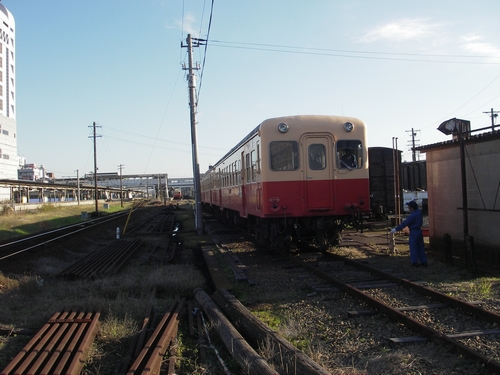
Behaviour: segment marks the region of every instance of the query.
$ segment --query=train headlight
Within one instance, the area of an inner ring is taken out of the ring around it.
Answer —
[[[278,125],[278,129],[280,133],[285,133],[289,130],[289,126],[285,123],[281,123]]]
[[[354,126],[353,125],[351,122],[346,122],[344,125],[344,127],[345,131],[350,132],[352,131]]]

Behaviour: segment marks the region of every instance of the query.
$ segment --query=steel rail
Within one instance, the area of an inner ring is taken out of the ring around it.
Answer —
[[[28,237],[23,239],[18,240],[1,245],[0,246],[0,250],[2,247],[7,248],[10,246],[31,240],[35,240],[39,238],[47,237],[54,234],[76,227],[80,228],[64,234],[44,241],[12,253],[0,257],[0,261],[30,250],[66,237],[71,236],[87,229],[92,228],[97,225],[105,223],[109,221],[114,220],[124,215],[124,213],[120,213],[111,217],[108,216],[104,219],[98,221],[97,224],[94,219],[91,225],[86,225],[83,223],[75,224],[62,228]]]
[[[67,268],[60,272],[57,276],[62,277],[73,277],[92,278],[103,274],[114,273],[121,269],[124,265],[143,243],[143,241],[139,239],[135,239],[131,241],[125,240],[115,240],[107,246],[102,249],[95,250]]]
[[[433,298],[450,306],[458,308],[481,318],[500,325],[500,314],[484,309],[476,305],[451,297],[440,292],[410,281],[409,280],[400,278],[351,259],[345,258],[336,254],[328,253],[328,255],[340,261],[376,275],[423,295]]]
[[[99,312],[80,312],[62,311],[54,314],[51,318],[25,346],[1,373],[1,375],[57,374],[79,374],[82,368],[98,329]]]
[[[180,300],[175,302],[163,317],[150,338],[148,340],[133,363],[130,367],[127,373],[129,375],[146,375],[159,374],[160,372],[161,361],[166,353],[168,346],[173,338],[177,328],[180,318],[179,316],[185,300]]]

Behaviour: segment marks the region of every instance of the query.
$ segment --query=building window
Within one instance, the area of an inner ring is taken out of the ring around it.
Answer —
[[[6,135],[10,135],[9,134],[8,130],[4,130],[6,129],[2,130],[2,134]]]
[[[3,159],[9,159],[9,155],[3,154]]]

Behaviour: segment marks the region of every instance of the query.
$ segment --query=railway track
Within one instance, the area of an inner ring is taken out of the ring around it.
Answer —
[[[498,342],[500,319],[498,312],[486,309],[484,301],[465,302],[425,286],[425,279],[409,281],[417,270],[407,267],[411,275],[407,275],[405,268],[380,270],[367,265],[371,260],[356,261],[333,254],[310,253],[289,255],[262,253],[252,249],[248,243],[242,244],[241,239],[236,241],[224,235],[218,235],[217,243],[239,259],[232,277],[235,284],[237,273],[245,269],[252,286],[241,290],[241,286],[235,289],[244,295],[244,304],[256,310],[262,305],[279,306],[278,315],[287,316],[288,324],[292,324],[293,320],[302,321],[304,326],[300,331],[318,345],[328,346],[335,355],[320,361],[323,366],[332,369],[344,366],[347,358],[353,363],[359,358],[346,352],[349,347],[373,352],[375,346],[386,352],[405,353],[406,356],[415,357],[412,363],[425,362],[420,366],[432,368],[441,356],[449,366],[457,366],[467,357],[475,362],[467,362],[463,372],[440,372],[433,369],[434,373],[480,373],[486,369],[492,373],[500,373],[499,355],[500,349]],[[422,344],[430,349],[427,359],[409,352],[422,352]],[[361,344],[347,343],[349,335],[363,338]],[[364,249],[373,247],[372,239],[360,244]],[[373,366],[367,358],[356,367]],[[426,275],[425,269],[419,269],[421,277]],[[310,316],[315,322],[308,321],[302,316]],[[248,272],[258,267],[263,269],[256,272]],[[292,296],[292,290],[297,291],[298,296]],[[332,305],[332,301],[339,302],[336,307]],[[314,351],[307,353],[314,358]],[[374,327],[375,322],[379,322],[379,327]],[[339,313],[340,305],[345,306]]]
[[[43,281],[37,286],[44,289],[52,287],[64,278],[64,284],[79,283],[85,288],[97,279],[102,280],[117,273],[140,251],[145,255],[137,259],[146,259],[151,265],[161,259],[163,264],[173,259],[180,243],[175,239],[176,228],[175,215],[160,208],[149,211],[136,217],[140,224],[134,226],[139,229],[133,235],[120,238],[108,238],[107,234],[115,229],[116,219],[120,219],[122,224],[128,212],[101,220],[82,226],[78,225],[15,242],[12,246],[22,246],[4,259],[15,262],[29,255],[34,263],[41,252],[35,252],[35,248],[43,248],[46,253],[56,250],[55,241],[64,248],[69,245],[75,256],[80,249],[72,246],[79,239],[92,236],[91,241],[97,248],[50,278],[44,286]],[[22,351],[11,360],[1,373],[2,375],[56,373],[80,374],[84,366],[87,355],[99,329],[99,312],[69,311],[65,309],[55,314],[32,338]],[[128,353],[124,356],[118,372],[122,374],[140,374],[145,375],[159,372],[168,348],[176,336],[181,312],[185,313],[184,300],[179,300],[167,307],[163,317],[159,316],[163,309],[164,300],[155,287],[147,301],[160,301],[146,309],[143,325]],[[4,326],[3,329],[7,337],[19,334],[32,336],[34,327],[25,331]],[[169,373],[173,373],[175,356],[173,352],[171,364]],[[88,305],[85,299],[75,303],[83,306]],[[96,232],[82,232],[88,228],[94,228]],[[95,303],[90,302],[89,308],[94,308]],[[103,235],[103,239],[98,239],[99,232]],[[6,244],[3,249],[13,249]],[[126,291],[136,298],[133,291]],[[61,303],[54,303],[55,307]]]
[[[40,233],[34,235],[0,244],[0,261],[17,256],[29,251],[34,250],[47,245],[55,241],[77,235],[96,226],[102,225],[124,217],[129,213],[127,212],[120,212],[103,217],[89,220],[76,224],[67,226],[53,230]]]
[[[500,326],[500,315],[482,308],[479,302],[471,303],[460,300],[426,287],[421,283],[413,282],[401,277],[370,267],[359,262],[332,254],[327,254],[323,268],[292,256],[288,258],[352,296],[361,300],[377,311],[383,313],[421,335],[408,337],[390,338],[391,342],[414,342],[421,341],[424,337],[450,346],[458,352],[481,363],[486,368],[496,373],[500,372],[499,352],[500,348],[498,341],[500,330],[490,328]],[[341,270],[336,266],[334,274],[328,268],[328,258],[344,263]],[[483,341],[488,340],[485,346],[488,350],[478,350],[483,344],[471,343],[471,340],[479,341],[481,337]],[[476,328],[460,331],[461,326]],[[400,289],[394,293],[392,289]],[[410,300],[412,305],[407,305]]]
[[[51,244],[86,235],[87,231],[98,230],[102,227],[111,227],[115,229],[113,223],[117,223],[118,229],[116,236],[116,241],[111,242],[103,251],[99,249],[81,259],[66,270],[62,271],[60,275],[67,277],[79,276],[86,277],[95,277],[98,273],[114,272],[118,271],[138,249],[144,242],[137,239],[143,235],[170,235],[163,244],[150,246],[148,258],[152,258],[154,253],[161,251],[163,260],[165,263],[173,259],[178,245],[173,235],[176,230],[175,212],[168,209],[154,210],[152,214],[139,215],[140,219],[133,222],[128,230],[128,240],[120,239],[124,237],[127,227],[128,219],[133,212],[137,213],[141,207],[137,206],[132,211],[125,211],[90,220],[16,240],[7,242],[0,245],[0,261],[9,271],[9,266],[4,264],[8,261],[18,263],[18,259],[28,254],[32,260],[37,258],[36,251],[50,249]],[[120,226],[125,228],[120,234]]]

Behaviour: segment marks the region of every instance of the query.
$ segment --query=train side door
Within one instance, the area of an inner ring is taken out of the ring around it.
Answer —
[[[307,136],[303,142],[304,168],[304,183],[305,187],[306,209],[313,210],[325,211],[332,208],[333,197],[332,184],[332,154],[332,142],[328,137],[314,136]]]

